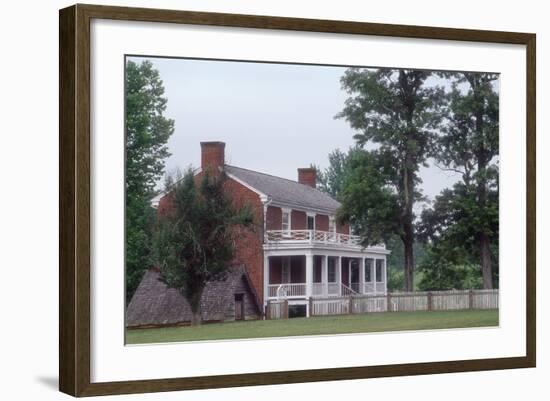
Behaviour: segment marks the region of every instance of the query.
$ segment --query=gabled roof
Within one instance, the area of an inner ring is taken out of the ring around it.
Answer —
[[[172,325],[191,321],[192,313],[189,303],[178,289],[170,288],[161,280],[159,271],[152,269],[146,271],[126,310],[126,327],[132,327]],[[253,289],[244,266],[238,266],[230,269],[223,279],[206,283],[201,300],[201,311],[203,321],[223,321],[228,307],[233,300],[234,290],[238,284],[239,280],[244,280],[254,300],[259,314],[259,305],[257,296]]]
[[[299,207],[308,210],[318,210],[333,214],[340,207],[340,203],[327,194],[319,190],[297,182],[283,178],[234,166],[225,165],[225,170],[229,175],[234,177],[243,182],[257,191],[269,197],[274,202],[280,205],[285,205]]]

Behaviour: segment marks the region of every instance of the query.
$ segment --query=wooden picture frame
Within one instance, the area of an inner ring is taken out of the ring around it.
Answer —
[[[536,249],[535,126],[536,117],[535,60],[536,38],[534,34],[339,21],[228,14],[86,5],[75,5],[60,11],[59,24],[60,29],[59,112],[60,133],[59,202],[60,245],[59,318],[59,387],[62,392],[75,396],[84,396],[181,390],[352,379],[534,367],[536,362],[536,295],[535,254]],[[526,356],[514,357],[371,366],[225,375],[92,383],[90,379],[91,345],[90,322],[90,212],[91,208],[90,185],[90,21],[100,19],[198,25],[366,35],[406,38],[498,43],[522,45],[526,47],[527,94],[526,145],[527,150],[526,235]]]

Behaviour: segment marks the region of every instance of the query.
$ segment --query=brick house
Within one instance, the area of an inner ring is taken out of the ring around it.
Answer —
[[[309,297],[334,297],[373,293],[386,294],[386,256],[390,253],[383,245],[364,248],[359,243],[360,237],[350,234],[350,226],[336,223],[335,215],[340,204],[327,194],[316,189],[316,171],[311,168],[298,168],[298,180],[294,181],[259,172],[225,164],[225,142],[201,142],[201,166],[195,172],[198,179],[205,171],[216,174],[222,171],[227,175],[226,191],[236,206],[247,204],[251,207],[258,226],[256,230],[241,230],[238,235],[234,264],[244,265],[260,305],[265,309],[268,301],[284,298],[302,314],[309,316]],[[171,208],[171,193],[154,198],[153,204],[161,215]]]

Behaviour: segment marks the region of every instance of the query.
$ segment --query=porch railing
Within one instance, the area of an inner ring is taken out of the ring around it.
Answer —
[[[385,282],[364,282],[362,288],[360,283],[352,283],[351,288],[355,290],[357,292],[366,294],[375,293],[385,293],[386,291],[386,286]]]
[[[369,283],[364,283],[363,287],[358,283],[353,283],[349,286],[342,283],[334,282],[324,283],[320,282],[312,283],[312,290],[311,295],[315,297],[331,297],[355,295],[370,294],[384,294],[386,291],[385,282]],[[284,283],[280,284],[268,284],[268,297],[273,298],[278,298],[282,299],[290,297],[305,297],[306,293],[306,283]]]
[[[339,296],[343,290],[339,291],[339,289],[345,287],[340,283],[335,282],[325,283],[313,283],[312,288],[312,296]]]
[[[267,243],[278,242],[306,242],[315,243],[338,244],[359,247],[361,246],[361,237],[356,235],[352,235],[316,230],[268,230],[265,237]],[[376,248],[385,249],[385,245],[380,245],[370,248]]]
[[[283,298],[292,297],[301,297],[305,296],[306,292],[306,283],[285,283],[283,284],[272,284],[268,285],[268,296],[271,297]]]

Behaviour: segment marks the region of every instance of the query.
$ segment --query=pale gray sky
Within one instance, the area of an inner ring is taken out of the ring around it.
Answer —
[[[165,94],[168,100],[166,116],[175,120],[175,131],[168,143],[172,155],[166,162],[167,171],[192,165],[196,167],[200,165],[200,141],[224,141],[226,145],[226,163],[295,180],[298,167],[307,167],[312,163],[324,168],[328,165],[328,153],[337,148],[345,151],[354,144],[354,132],[345,120],[333,118],[341,110],[348,95],[341,88],[339,80],[346,67],[290,65],[264,63],[157,58],[148,58],[159,71],[165,87]],[[449,187],[458,179],[456,174],[442,171],[434,166],[420,170],[423,192],[431,199],[444,188]],[[145,58],[131,57],[136,62]]]

